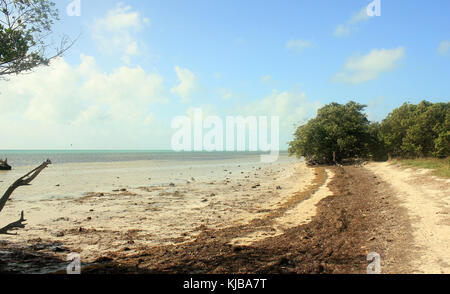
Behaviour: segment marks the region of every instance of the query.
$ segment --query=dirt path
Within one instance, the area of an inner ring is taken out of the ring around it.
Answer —
[[[410,257],[411,259],[411,268],[406,272],[413,273],[450,273],[450,180],[441,179],[430,175],[430,170],[421,170],[407,169],[387,163],[372,163],[366,166],[368,170],[372,171],[386,182],[390,184],[392,190],[396,195],[402,206],[406,208],[409,217],[412,223],[414,240]]]

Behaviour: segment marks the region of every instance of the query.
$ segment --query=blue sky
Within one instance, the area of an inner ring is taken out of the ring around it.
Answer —
[[[75,45],[63,58],[32,74],[1,82],[0,106],[11,109],[0,121],[4,149],[170,149],[170,139],[174,132],[170,127],[171,120],[178,115],[188,115],[196,107],[202,108],[205,115],[232,116],[245,115],[279,115],[281,128],[280,143],[283,150],[294,129],[293,126],[315,116],[317,108],[333,101],[343,103],[352,100],[369,105],[367,112],[370,120],[379,120],[404,102],[416,103],[424,99],[435,102],[450,101],[450,1],[381,1],[381,15],[370,17],[364,11],[370,1],[362,0],[342,1],[218,1],[182,0],[141,1],[81,0],[81,16],[67,16],[65,7],[73,1],[56,0],[62,18],[55,26],[55,38],[64,33],[73,37],[81,34]],[[25,138],[17,134],[29,134]]]

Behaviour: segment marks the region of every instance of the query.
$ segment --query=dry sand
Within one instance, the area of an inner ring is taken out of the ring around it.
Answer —
[[[326,182],[308,198],[301,201],[292,208],[285,211],[283,215],[273,219],[273,223],[264,227],[263,229],[241,237],[233,239],[231,242],[232,245],[243,246],[248,246],[254,243],[270,237],[275,237],[281,235],[287,230],[294,227],[305,224],[311,221],[312,217],[316,215],[317,208],[316,205],[323,199],[332,195],[331,191],[329,190],[328,185],[333,178],[331,170],[326,170],[327,178]],[[311,181],[314,177],[314,170],[312,169],[305,168],[304,164],[299,164],[289,180],[296,184],[293,189],[289,194],[290,195],[307,190]],[[286,203],[290,199],[284,199],[284,201],[280,202],[275,205],[270,207],[271,210],[276,210]]]
[[[412,268],[407,272],[414,273],[441,273],[450,274],[450,180],[439,178],[431,175],[429,170],[424,169],[420,170],[400,167],[389,163],[370,163],[366,167],[386,182],[390,184],[393,190],[402,204],[407,210],[412,223],[414,242],[414,246],[413,250],[415,253],[411,261]]]
[[[220,229],[250,222],[253,218],[260,218],[282,204],[309,183],[314,176],[313,169],[306,168],[305,164],[290,158],[282,158],[274,164],[262,164],[257,161],[244,162],[231,160],[218,162],[184,162],[174,167],[154,162],[86,163],[69,164],[52,166],[38,177],[31,187],[19,188],[13,195],[0,215],[0,226],[16,220],[21,210],[25,211],[27,226],[15,236],[2,236],[3,240],[19,246],[38,244],[57,244],[69,252],[80,252],[84,262],[91,262],[113,251],[126,251],[133,255],[142,246],[164,245],[190,241],[206,228]],[[304,208],[296,207],[287,217],[279,219],[277,230],[280,231],[308,220],[314,213],[314,204],[327,195],[322,193],[317,197],[307,200]],[[31,167],[24,167],[2,177],[1,189],[5,188],[15,179]]]
[[[294,159],[284,157],[274,164],[262,164],[257,160],[244,161],[238,160],[195,162],[181,162],[174,166],[165,162],[134,162],[56,165],[43,172],[30,187],[22,187],[17,190],[0,215],[0,226],[16,220],[21,210],[25,211],[27,226],[15,236],[2,236],[1,243],[7,248],[28,248],[30,261],[25,260],[20,250],[13,254],[1,251],[2,256],[10,256],[5,269],[17,272],[51,272],[65,267],[60,265],[69,252],[80,252],[83,263],[90,263],[106,257],[118,258],[119,265],[113,263],[110,272],[128,272],[137,270],[134,264],[143,261],[138,269],[168,272],[295,272],[299,273],[322,272],[364,272],[366,264],[364,251],[371,249],[383,253],[386,272],[431,273],[450,273],[450,255],[448,251],[450,238],[450,181],[431,176],[429,171],[402,168],[385,163],[370,163],[364,167],[328,168],[307,168],[305,164]],[[9,173],[0,174],[0,185],[2,190],[31,167],[24,167]],[[49,254],[60,261],[49,261],[57,266],[53,267],[43,265],[38,254]],[[131,268],[123,268],[119,264],[133,264]],[[191,260],[197,253],[202,259]]]

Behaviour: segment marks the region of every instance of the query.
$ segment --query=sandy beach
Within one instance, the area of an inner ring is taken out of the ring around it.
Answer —
[[[372,163],[356,166],[329,166],[307,167],[303,161],[283,156],[273,164],[261,164],[258,156],[238,159],[174,162],[160,161],[130,161],[105,163],[72,163],[51,165],[31,186],[18,188],[0,216],[0,226],[17,220],[20,211],[24,211],[28,224],[15,235],[3,235],[1,241],[1,271],[29,273],[65,272],[67,254],[72,252],[80,253],[84,273],[366,273],[368,252],[377,252],[382,256],[382,273],[449,273],[450,258],[446,252],[449,234],[448,211],[449,181],[431,176],[428,171],[405,169],[386,163]],[[0,182],[2,190],[32,167],[22,166],[11,172],[1,174]]]
[[[49,244],[59,244],[71,252],[78,252],[82,254],[83,262],[89,263],[111,251],[127,249],[131,255],[140,246],[164,245],[190,241],[206,227],[218,229],[243,223],[247,223],[252,219],[263,216],[286,200],[293,193],[311,181],[314,173],[301,162],[292,158],[284,157],[274,164],[260,164],[258,155],[242,160],[235,160],[173,163],[161,161],[146,161],[103,163],[70,163],[50,166],[31,186],[18,189],[8,202],[0,217],[1,225],[16,221],[20,211],[24,210],[28,225],[15,236],[4,236],[2,240],[18,246],[39,242]],[[9,184],[32,168],[31,166],[22,166],[9,173],[2,175],[1,189],[5,190]],[[280,228],[295,225],[298,221],[280,220]]]
[[[373,172],[386,182],[390,184],[391,188],[395,193],[402,207],[406,208],[412,226],[413,242],[413,252],[416,254],[411,254],[411,267],[406,272],[413,273],[444,274],[450,274],[450,255],[449,251],[450,237],[450,180],[437,177],[432,175],[430,170],[424,169],[415,170],[410,168],[406,169],[402,167],[388,163],[374,163],[367,166],[369,170]]]
[[[369,286],[372,274],[386,274],[386,280],[397,280],[396,274],[450,274],[450,16],[450,1],[423,2],[371,0],[361,1],[166,1],[0,0],[0,276],[19,276],[17,285],[23,284],[28,275],[52,285],[47,276],[65,279],[74,275],[94,275],[100,288],[114,280],[129,290],[138,283],[128,283],[115,275],[137,276],[147,287],[171,290],[239,291],[246,289],[280,292],[281,286],[303,290],[304,275],[325,275],[323,284],[312,278],[314,286],[351,285],[338,276],[367,275]],[[104,284],[97,275],[107,276]]]

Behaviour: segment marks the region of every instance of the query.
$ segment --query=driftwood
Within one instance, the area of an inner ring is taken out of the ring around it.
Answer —
[[[21,186],[26,186],[30,184],[52,161],[48,160],[47,161],[17,180],[11,185],[0,199],[0,212],[1,212],[14,190]],[[17,221],[10,224],[0,229],[0,234],[8,234],[8,231],[18,228],[25,228],[25,224],[22,223],[27,220],[25,220],[23,210],[21,213],[21,218]]]
[[[3,161],[4,160],[0,159],[0,170],[11,170],[11,166],[8,164],[7,159],[7,158]]]
[[[22,210],[21,214],[21,218],[17,221],[10,224],[0,229],[0,234],[11,234],[7,232],[10,230],[12,230],[18,228],[24,228],[25,226],[26,225],[22,223],[26,221],[26,219],[24,219],[24,213]]]

